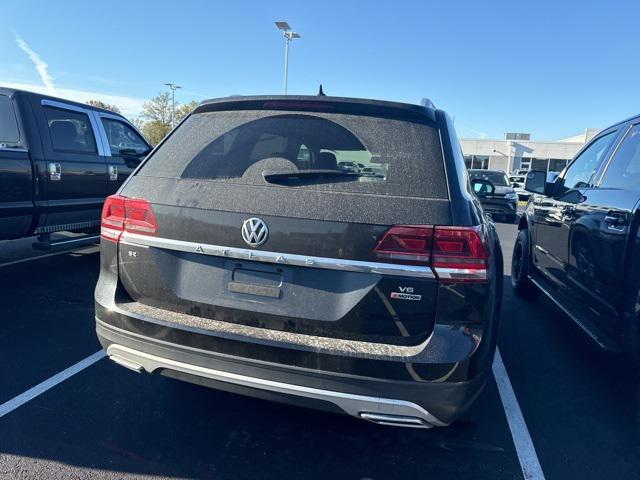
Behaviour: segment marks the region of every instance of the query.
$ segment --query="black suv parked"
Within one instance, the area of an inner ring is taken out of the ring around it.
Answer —
[[[639,344],[640,280],[640,211],[640,116],[605,129],[583,148],[553,183],[547,183],[547,173],[542,171],[530,171],[526,180],[526,189],[534,193],[521,219],[512,264],[512,282],[517,294],[531,297],[543,292],[562,308],[599,346],[611,350],[625,350],[638,353]]]
[[[112,360],[133,370],[153,372],[226,390],[342,412],[382,424],[426,427],[447,425],[463,413],[479,393],[489,373],[494,352],[502,282],[502,257],[494,225],[486,219],[470,182],[451,120],[440,110],[398,103],[330,97],[279,96],[226,98],[204,102],[150,155],[117,194],[107,199],[103,212],[101,271],[95,294],[98,337]],[[374,169],[375,175],[337,168],[343,162],[357,162]],[[481,193],[492,194],[491,183],[481,180],[472,186]]]
[[[517,217],[517,206],[518,196],[511,184],[505,172],[501,171],[489,170],[473,169],[468,171],[472,180],[477,179],[484,179],[490,181],[495,187],[493,194],[481,197],[480,200],[486,213],[491,214],[496,220],[500,219],[508,223],[514,223]]]
[[[95,230],[97,236],[104,199],[115,192],[150,149],[149,145],[130,123],[123,116],[91,106],[25,91],[0,88],[0,240],[23,237],[37,234],[45,236],[50,233],[64,230],[77,231]]]

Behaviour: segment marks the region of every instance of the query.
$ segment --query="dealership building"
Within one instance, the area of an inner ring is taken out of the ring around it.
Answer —
[[[588,128],[582,134],[556,141],[539,141],[531,140],[531,133],[506,133],[505,138],[501,140],[466,138],[459,139],[460,141],[466,164],[468,168],[479,169],[502,170],[508,173],[520,169],[530,169],[560,172],[582,147],[598,133],[598,129]]]

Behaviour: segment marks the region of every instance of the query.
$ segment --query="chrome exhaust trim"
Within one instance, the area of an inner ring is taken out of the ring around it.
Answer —
[[[352,394],[291,384],[233,373],[181,362],[132,349],[118,344],[110,344],[107,349],[107,355],[115,362],[125,367],[138,372],[144,371],[152,373],[158,370],[167,369],[223,382],[296,396],[316,399],[332,403],[351,416],[375,422],[379,424],[423,428],[434,426],[446,426],[446,424],[415,403],[403,400]]]
[[[360,418],[382,425],[399,426],[413,428],[430,428],[434,425],[430,425],[421,418],[416,417],[382,414],[377,414],[365,412],[361,412]]]
[[[119,356],[115,354],[111,355],[108,354],[108,358],[117,364],[124,367],[137,373],[141,373],[145,369],[141,365],[128,360]]]

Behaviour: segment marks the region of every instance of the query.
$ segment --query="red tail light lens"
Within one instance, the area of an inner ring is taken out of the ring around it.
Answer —
[[[158,225],[154,214],[149,203],[145,200],[137,199],[131,199],[116,195],[112,195],[106,199],[102,210],[101,233],[101,237],[112,242],[118,242],[121,236],[124,231],[145,235],[155,235],[158,229]]]
[[[124,197],[113,195],[114,196],[107,197],[103,205],[101,225],[101,238],[114,242],[118,242],[121,234],[124,230],[125,214]]]
[[[442,282],[487,282],[487,260],[489,256],[489,251],[486,247],[482,226],[466,227],[433,226],[415,225],[401,225],[390,228],[384,235],[374,250],[374,256],[387,262],[415,265],[431,266]]]
[[[480,226],[463,228],[457,227],[437,227],[435,229],[432,265],[436,267],[464,269],[471,268],[486,268],[486,261],[488,257],[488,252],[485,248],[485,244]]]
[[[124,230],[128,232],[152,236],[157,233],[158,225],[154,214],[149,203],[145,200],[135,199],[125,199],[125,213],[126,217]]]
[[[386,232],[374,250],[374,255],[378,258],[395,263],[401,263],[427,265],[430,263],[431,256],[434,227],[430,226],[416,225],[400,225],[393,227]]]

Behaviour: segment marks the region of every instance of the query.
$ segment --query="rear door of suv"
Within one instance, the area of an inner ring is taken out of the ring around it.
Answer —
[[[132,302],[189,315],[193,324],[202,327],[224,324],[333,338],[416,346],[429,337],[435,321],[439,282],[431,266],[439,262],[444,276],[463,270],[472,276],[485,274],[481,227],[451,229],[452,218],[438,125],[427,113],[394,108],[313,101],[280,100],[248,105],[202,107],[182,124],[127,182],[117,198],[112,198],[105,208],[103,237],[114,240],[120,236],[119,279]],[[362,163],[369,170],[357,173],[336,168],[340,161]],[[124,222],[126,232],[118,232]]]

